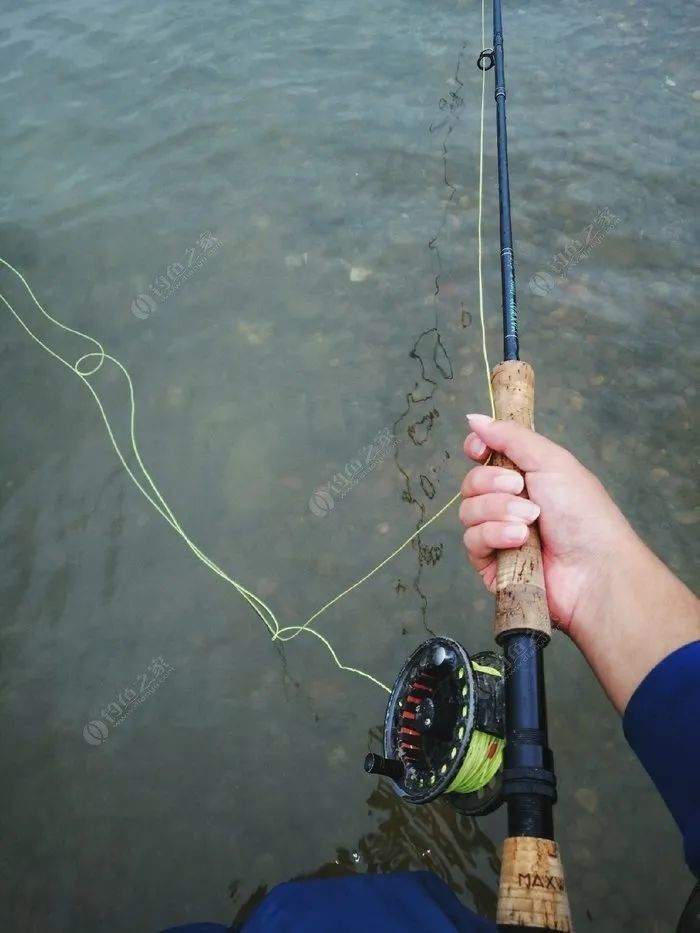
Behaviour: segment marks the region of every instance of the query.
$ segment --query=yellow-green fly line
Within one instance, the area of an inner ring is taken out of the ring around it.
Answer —
[[[504,739],[475,729],[471,737],[465,757],[457,773],[445,792],[464,794],[472,793],[486,786],[495,776],[501,768],[505,743]],[[472,669],[500,678],[504,675],[496,668],[480,664],[471,660]],[[453,747],[452,754],[456,757],[457,749]]]
[[[108,353],[97,339],[58,320],[43,307],[25,278],[10,262],[0,257],[0,264],[16,276],[25,288],[35,307],[45,319],[61,330],[87,341],[92,348],[71,363],[37,335],[1,292],[0,299],[21,326],[36,344],[80,379],[95,401],[114,451],[131,481],[154,509],[182,539],[191,551],[209,570],[228,584],[246,601],[266,627],[273,641],[289,641],[303,633],[308,633],[322,642],[339,669],[363,677],[389,693],[390,688],[370,673],[343,663],[328,639],[312,625],[320,616],[371,578],[454,505],[460,497],[459,492],[410,535],[384,559],[359,579],[323,605],[302,624],[281,626],[275,614],[266,602],[227,573],[190,538],[163,496],[142,459],[136,436],[136,399],[133,381],[127,368],[116,358]],[[130,452],[126,455],[117,440],[100,395],[90,381],[100,370],[106,362],[116,366],[126,381],[129,397],[129,432]],[[478,298],[482,351],[491,410],[495,414],[487,351],[483,296],[482,241],[485,74],[482,70],[480,126],[477,235],[478,243]],[[482,28],[482,49],[485,45],[485,0],[481,2]],[[126,456],[132,456],[138,468],[138,475],[129,464]],[[472,756],[471,747],[464,764]]]

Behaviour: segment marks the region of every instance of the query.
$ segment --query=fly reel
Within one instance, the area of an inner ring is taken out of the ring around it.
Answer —
[[[501,782],[504,736],[503,661],[497,653],[487,651],[470,657],[460,644],[446,637],[436,637],[425,642],[414,651],[398,674],[388,704],[384,723],[383,756],[370,753],[365,760],[365,771],[371,774],[381,774],[390,778],[398,795],[415,804],[429,803],[444,794],[461,811],[469,815],[481,815],[496,809],[501,803]]]

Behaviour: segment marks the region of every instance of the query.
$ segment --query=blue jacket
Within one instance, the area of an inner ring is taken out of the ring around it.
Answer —
[[[358,930],[380,930],[384,933],[402,933],[409,928],[441,933],[493,933],[495,927],[463,906],[443,881],[426,871],[383,875],[357,875],[331,879],[299,881],[280,885],[272,890],[239,933],[354,933]],[[683,836],[686,860],[693,873],[700,878],[700,640],[671,653],[648,674],[628,703],[623,722],[625,735],[668,806]],[[225,933],[231,928],[214,924],[194,924],[162,932],[173,933]]]

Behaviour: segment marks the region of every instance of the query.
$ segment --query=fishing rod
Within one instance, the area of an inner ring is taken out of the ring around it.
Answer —
[[[471,655],[454,640],[437,636],[425,642],[408,658],[395,681],[385,715],[382,756],[370,753],[365,760],[365,771],[390,777],[398,795],[413,803],[427,803],[444,794],[460,811],[475,817],[492,811],[505,801],[509,834],[504,842],[498,896],[497,922],[500,931],[520,930],[541,933],[573,930],[560,855],[554,836],[552,808],[556,800],[556,776],[548,739],[543,651],[551,637],[539,533],[533,523],[525,543],[517,549],[499,550],[494,631],[500,651]],[[493,49],[483,49],[476,62],[481,71],[495,70],[495,83],[503,334],[503,359],[490,374],[496,418],[534,427],[534,374],[532,366],[520,359],[515,267],[511,221],[506,115],[506,95],[501,0],[493,0]],[[492,464],[517,470],[505,455],[493,452]]]

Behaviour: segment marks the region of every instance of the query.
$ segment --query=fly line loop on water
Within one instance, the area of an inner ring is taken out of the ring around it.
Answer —
[[[84,353],[72,364],[37,335],[1,292],[0,299],[31,339],[48,354],[78,377],[92,395],[106,429],[111,444],[123,468],[134,485],[153,508],[183,541],[193,554],[213,573],[233,588],[248,604],[265,626],[272,640],[287,642],[304,633],[314,636],[323,644],[340,670],[365,678],[389,693],[389,687],[370,673],[342,662],[328,638],[312,625],[327,611],[374,576],[459,500],[460,493],[456,494],[430,518],[424,522],[385,558],[360,578],[323,605],[301,624],[281,626],[276,615],[266,602],[225,571],[190,538],[162,494],[142,458],[136,436],[136,398],[132,377],[121,361],[106,352],[99,340],[58,320],[43,307],[25,278],[10,262],[0,257],[0,264],[18,278],[40,314],[54,326],[89,343],[92,349]],[[125,453],[117,440],[100,395],[90,381],[106,363],[116,366],[126,381],[129,398],[129,452]],[[478,246],[478,301],[481,330],[481,345],[492,415],[494,408],[486,343],[483,291],[482,232],[483,189],[485,74],[482,70],[479,155],[477,236]],[[481,6],[482,30],[482,48],[485,43],[485,10],[483,0]],[[136,463],[136,472],[129,464],[130,457]]]

